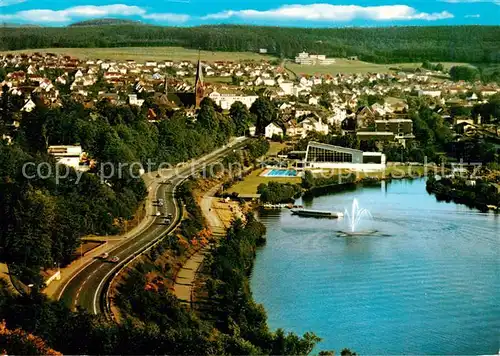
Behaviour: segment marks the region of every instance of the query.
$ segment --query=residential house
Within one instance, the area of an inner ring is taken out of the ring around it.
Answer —
[[[428,96],[432,97],[439,98],[441,97],[442,91],[441,89],[422,89],[418,91],[418,95],[421,96]]]
[[[265,127],[265,137],[267,138],[271,138],[275,135],[277,135],[281,137],[283,136],[283,129],[273,123],[271,123]]]
[[[299,124],[302,128],[303,132],[307,134],[307,133],[312,132],[317,132],[325,135],[329,133],[329,128],[328,124],[324,123],[323,122],[321,118],[316,115],[314,116],[316,117],[308,117],[300,122]]]
[[[32,100],[31,98],[27,100],[21,109],[21,111],[27,112],[31,112],[36,106],[36,105]]]
[[[138,106],[140,107],[143,105],[144,101],[144,99],[139,99],[137,98],[137,94],[129,94],[128,96],[129,104],[134,106]]]
[[[85,159],[86,155],[82,150],[81,146],[73,145],[54,145],[48,147],[48,153],[54,156],[58,162],[70,167],[74,168],[76,170],[84,171],[88,170],[89,166],[84,164]]]

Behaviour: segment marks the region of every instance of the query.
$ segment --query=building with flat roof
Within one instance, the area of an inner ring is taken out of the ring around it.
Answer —
[[[52,155],[56,158],[57,162],[73,168],[76,170],[85,171],[89,169],[89,165],[83,164],[85,155],[86,155],[82,150],[81,146],[77,146],[75,145],[71,146],[67,145],[54,145],[48,147],[48,153]]]
[[[364,152],[360,150],[310,141],[308,144],[304,164],[305,169],[349,169],[361,171],[377,171],[385,169],[386,163],[386,158],[384,154],[377,152]]]
[[[335,63],[335,58],[327,58],[326,55],[316,54],[310,54],[306,52],[300,52],[295,58],[295,63],[303,65],[313,65],[317,64],[322,65],[327,65]]]

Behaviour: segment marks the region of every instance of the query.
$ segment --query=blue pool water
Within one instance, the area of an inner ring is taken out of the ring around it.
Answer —
[[[386,186],[364,187],[353,191],[319,197],[301,203],[307,208],[340,211],[351,206],[353,198],[358,198],[360,207],[370,210],[373,219],[362,222],[361,229],[375,229],[386,235],[363,238],[337,238],[336,230],[347,229],[346,219],[337,220],[306,218],[293,215],[288,210],[263,212],[260,216],[267,228],[267,244],[259,250],[251,279],[251,288],[256,301],[263,304],[267,312],[269,325],[273,330],[279,327],[301,334],[311,330],[323,339],[316,350],[335,350],[337,355],[344,346],[365,355],[382,354],[441,354],[497,354],[500,347],[500,251],[500,215],[489,213],[484,214],[461,205],[436,201],[435,197],[426,193],[424,180],[394,181]]]
[[[297,171],[293,170],[276,169],[272,169],[268,171],[264,176],[269,177],[293,177],[297,176]]]

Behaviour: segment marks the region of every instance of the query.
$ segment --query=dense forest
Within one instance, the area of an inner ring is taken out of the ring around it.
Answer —
[[[291,58],[301,51],[317,52],[336,57],[356,56],[365,61],[380,63],[438,61],[448,61],[478,63],[500,63],[500,26],[446,26],[363,28],[347,28],[325,29],[224,25],[218,25],[191,27],[166,27],[136,24],[116,25],[110,26],[75,26],[63,28],[1,28],[0,33],[0,50],[12,50],[59,47],[87,47],[172,46],[219,51],[246,51],[255,52],[262,48],[266,48],[268,52],[277,56]]]

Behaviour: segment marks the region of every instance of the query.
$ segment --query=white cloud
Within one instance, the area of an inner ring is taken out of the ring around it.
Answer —
[[[0,19],[16,20],[29,22],[52,23],[65,23],[70,22],[74,19],[83,18],[89,18],[109,16],[122,16],[143,15],[147,12],[140,7],[121,4],[116,4],[112,5],[96,6],[92,5],[71,7],[63,10],[36,9],[20,11],[14,14],[1,15]]]
[[[201,19],[226,19],[234,17],[253,20],[297,20],[320,21],[349,21],[355,19],[364,19],[378,21],[405,20],[437,20],[451,18],[455,17],[451,13],[444,11],[436,13],[431,13],[419,12],[410,6],[404,5],[370,6],[365,7],[356,5],[334,5],[323,3],[304,5],[299,4],[293,5],[285,5],[276,9],[260,11],[251,9],[234,11],[232,10],[206,15]]]
[[[3,7],[17,4],[25,2],[27,0],[0,0],[0,7]]]
[[[480,14],[472,14],[468,15],[463,16],[466,18],[480,18]]]
[[[149,19],[155,21],[163,22],[182,23],[188,21],[190,18],[190,16],[185,14],[165,13],[152,13],[150,14],[146,14],[142,16],[145,19]]]
[[[31,10],[21,11],[13,15],[16,19],[25,21],[30,22],[56,22],[54,23],[63,22],[68,22],[72,19],[63,11],[56,11],[44,9],[35,9]]]
[[[157,21],[181,23],[189,20],[189,15],[169,13],[154,13],[148,14],[145,9],[137,6],[133,6],[122,4],[114,4],[101,6],[89,5],[72,7],[62,10],[38,9],[25,10],[12,14],[0,14],[0,21],[15,21],[41,23],[58,23],[56,24],[68,23],[80,19],[96,18],[112,16],[138,16],[142,18]],[[16,1],[14,0],[0,0],[1,1]]]

